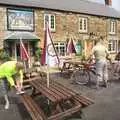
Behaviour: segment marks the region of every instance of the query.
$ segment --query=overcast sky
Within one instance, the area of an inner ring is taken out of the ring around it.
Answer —
[[[113,7],[120,12],[120,0],[112,0],[112,7]],[[95,2],[99,2],[103,4],[104,4],[104,0],[88,0],[91,1]]]

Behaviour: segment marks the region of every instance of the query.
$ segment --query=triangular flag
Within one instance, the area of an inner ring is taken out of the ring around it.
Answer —
[[[68,54],[75,53],[76,53],[75,44],[73,39],[69,39],[67,45],[67,52]]]

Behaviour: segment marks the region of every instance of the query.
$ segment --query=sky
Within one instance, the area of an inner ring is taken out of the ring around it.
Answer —
[[[112,7],[116,9],[116,10],[120,12],[120,0],[112,0]],[[104,0],[90,0],[88,1],[98,2],[104,4]]]

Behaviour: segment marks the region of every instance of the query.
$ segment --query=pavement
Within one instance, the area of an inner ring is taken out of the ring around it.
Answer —
[[[75,84],[71,84],[71,82],[69,78],[69,75],[62,75],[62,76],[58,73],[54,74],[53,74],[50,76],[65,86],[70,88],[77,92],[82,93],[82,95],[84,95],[92,99],[95,103],[83,109],[82,110],[82,118],[78,117],[71,117],[66,119],[69,120],[120,120],[119,109],[120,111],[120,80],[113,80],[113,81],[109,83],[109,87],[107,88],[100,88],[99,90],[95,89],[95,78],[92,79],[94,84],[91,85],[93,86],[83,86]],[[10,91],[12,92],[9,92],[10,105],[10,109],[8,110],[4,110],[4,100],[1,93],[0,94],[0,120],[31,120],[30,116],[24,106],[21,102],[20,97],[17,95],[16,95],[14,91]]]

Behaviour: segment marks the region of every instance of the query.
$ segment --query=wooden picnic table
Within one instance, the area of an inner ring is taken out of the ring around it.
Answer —
[[[63,65],[61,69],[61,73],[65,72],[69,72],[67,73],[72,72],[75,70],[75,69],[80,67],[84,65],[83,64],[81,61],[71,60],[69,61],[64,61]]]
[[[43,77],[37,76],[39,77],[31,78],[31,82],[30,80],[29,83],[32,87],[32,91],[33,89],[31,96],[30,96],[26,94],[22,95],[21,98],[23,102],[30,114],[33,119],[34,120],[59,120],[67,116],[69,116],[81,110],[82,107],[87,106],[91,104],[93,104],[93,100],[92,102],[91,100],[72,90],[59,83],[52,80],[50,80],[50,83],[48,88],[47,85],[46,79],[41,78]],[[45,112],[34,100],[34,99],[39,96],[44,96],[49,102],[51,106],[51,113],[48,117]]]

